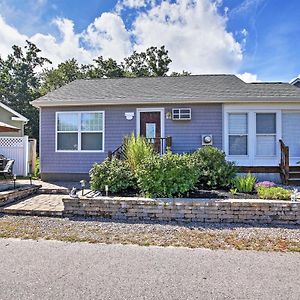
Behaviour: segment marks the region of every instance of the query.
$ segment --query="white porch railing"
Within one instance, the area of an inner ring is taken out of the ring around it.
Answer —
[[[25,137],[0,137],[0,154],[1,154],[10,159],[11,159],[15,160],[13,169],[13,173],[20,176],[26,176],[28,173],[28,136],[23,136]]]

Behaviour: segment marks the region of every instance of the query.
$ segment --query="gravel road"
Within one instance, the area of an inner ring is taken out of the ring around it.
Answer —
[[[261,252],[249,251],[195,249],[166,247],[146,247],[127,245],[111,245],[80,243],[70,243],[55,241],[38,241],[11,239],[0,239],[0,263],[1,267],[0,286],[0,299],[141,299],[291,299],[299,299],[300,291],[300,253]]]

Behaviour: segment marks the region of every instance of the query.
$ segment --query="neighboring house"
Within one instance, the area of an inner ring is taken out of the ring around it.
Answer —
[[[0,155],[3,155],[7,158],[15,160],[13,170],[14,174],[19,175],[26,176],[29,172],[33,172],[35,162],[36,150],[36,140],[27,138],[29,137],[24,135],[24,126],[29,120],[17,112],[0,102]]]
[[[290,82],[290,84],[300,88],[300,78],[299,77],[294,79]]]
[[[24,136],[24,126],[28,121],[29,120],[17,112],[0,102],[0,138],[1,136],[10,137],[20,137]]]
[[[266,178],[279,178],[281,152],[287,153],[285,146],[280,147],[279,139],[282,139],[289,148],[289,163],[294,166],[300,159],[300,89],[286,83],[246,83],[233,75],[194,75],[196,76],[77,80],[32,102],[34,106],[40,108],[40,158],[42,179],[74,179],[78,180],[86,176],[94,162],[102,162],[107,156],[109,151],[113,151],[122,144],[123,137],[133,132],[152,138],[161,138],[172,137],[172,151],[178,153],[194,151],[203,145],[211,144],[225,151],[228,160],[235,161],[245,171],[251,171],[263,177],[263,173],[268,173]],[[281,170],[287,171],[287,155]]]

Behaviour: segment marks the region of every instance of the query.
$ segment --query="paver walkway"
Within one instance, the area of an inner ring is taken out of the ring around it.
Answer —
[[[39,180],[32,180],[31,183],[34,185],[39,185],[41,186],[41,190],[61,190],[70,189],[73,187],[77,187],[75,188],[80,189],[80,183],[78,182],[66,182],[62,181],[54,182],[47,182]],[[9,189],[13,189],[14,185],[13,181],[11,180],[0,180],[0,191],[8,190]],[[30,185],[30,181],[29,179],[17,179],[16,184],[16,188]]]
[[[57,194],[37,194],[19,202],[11,205],[8,205],[0,210],[5,213],[21,214],[44,215],[42,214],[53,216],[61,216],[64,209],[63,201],[62,200],[65,195]]]

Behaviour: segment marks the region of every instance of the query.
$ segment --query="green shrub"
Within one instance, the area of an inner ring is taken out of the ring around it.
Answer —
[[[33,176],[36,178],[39,178],[40,176],[40,160],[37,156],[34,170],[34,172]]]
[[[141,163],[144,158],[149,157],[154,155],[154,151],[152,145],[148,143],[144,137],[139,136],[135,137],[133,133],[130,137],[126,137],[124,141],[125,151],[124,149],[125,154],[125,158],[127,161],[132,172],[135,173],[137,168]]]
[[[263,199],[278,200],[290,200],[292,192],[286,189],[279,187],[259,187],[258,186],[257,191],[259,198]]]
[[[198,179],[198,173],[197,168],[193,162],[191,155],[185,154],[184,155],[174,154],[168,152],[161,157],[158,155],[147,156],[138,167],[137,170],[137,176],[138,186],[145,195],[151,197],[168,197],[179,196],[193,189]]]
[[[134,177],[131,171],[127,162],[114,158],[110,159],[112,160],[108,159],[99,164],[94,164],[92,168],[89,173],[90,175],[90,181],[91,189],[94,190],[105,191],[105,185],[108,185],[110,191],[114,193],[126,190],[126,189],[134,187],[135,183]]]
[[[234,163],[226,161],[225,154],[220,150],[214,147],[209,146],[205,146],[198,150],[193,153],[193,157],[198,168],[199,174],[199,178],[198,185],[201,187],[212,189],[224,188],[227,189],[230,187],[232,180],[236,175],[237,169]]]
[[[243,193],[250,193],[254,191],[254,189],[256,181],[256,177],[254,176],[250,173],[249,173],[245,176],[238,176],[234,178],[232,182],[233,186],[238,192]]]

